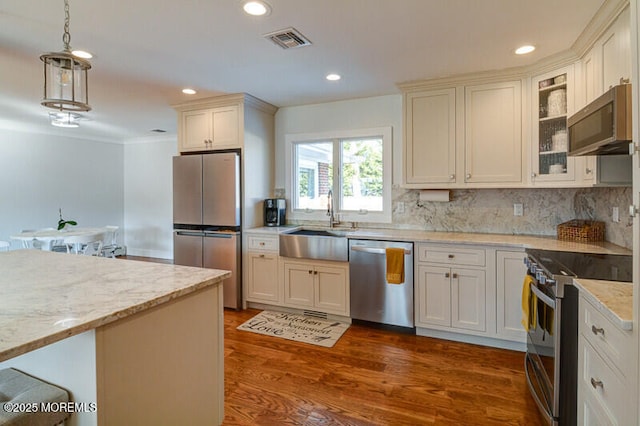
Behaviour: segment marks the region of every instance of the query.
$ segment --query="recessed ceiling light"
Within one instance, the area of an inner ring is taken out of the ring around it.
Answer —
[[[190,95],[196,94],[197,93],[194,89],[188,88],[186,88],[182,90],[182,93]]]
[[[341,79],[341,77],[339,74],[331,73],[326,76],[326,79],[330,81],[336,81]]]
[[[93,57],[93,55],[89,52],[81,50],[73,50],[72,53],[74,56],[85,59],[89,59]]]
[[[254,1],[249,1],[245,2],[243,6],[243,10],[248,14],[254,16],[264,16],[269,14],[271,9],[269,5],[262,1],[256,0],[252,0]]]
[[[515,52],[516,54],[521,55],[527,54],[532,52],[535,50],[535,46],[531,45],[525,45],[516,49]]]

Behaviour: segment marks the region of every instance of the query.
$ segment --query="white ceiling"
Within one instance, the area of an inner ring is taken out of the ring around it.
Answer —
[[[48,122],[48,110],[41,106],[43,67],[39,57],[42,52],[63,50],[64,0],[1,0],[0,8],[0,128],[45,132],[118,142],[154,136],[149,130],[160,128],[170,133],[176,133],[176,114],[170,105],[191,99],[225,93],[246,92],[280,107],[397,93],[397,83],[477,71],[493,70],[531,64],[545,57],[569,49],[605,0],[267,0],[273,9],[269,16],[258,18],[244,15],[241,0],[70,0],[70,30],[72,48],[90,50],[95,55],[89,75],[89,100],[93,109],[78,129],[54,129]],[[304,48],[284,50],[263,38],[264,34],[293,26],[314,43]],[[517,57],[512,50],[523,43],[533,43],[539,48],[529,56]],[[338,82],[327,82],[323,76],[335,71],[344,77]],[[195,88],[199,94],[190,97],[179,92],[186,86]]]

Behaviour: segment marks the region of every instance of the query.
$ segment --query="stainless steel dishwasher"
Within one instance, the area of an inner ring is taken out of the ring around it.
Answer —
[[[388,241],[349,239],[350,296],[350,310],[352,320],[357,320],[388,325],[414,328],[414,293],[413,270],[413,243]],[[388,284],[386,277],[386,248],[401,248],[405,250],[404,261],[404,284]]]

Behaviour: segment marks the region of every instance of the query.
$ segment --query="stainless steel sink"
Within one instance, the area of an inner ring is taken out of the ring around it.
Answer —
[[[307,229],[303,228],[295,231],[279,234],[279,244],[280,256],[286,257],[315,259],[337,261],[348,261],[348,242],[345,232],[339,231],[316,229]]]

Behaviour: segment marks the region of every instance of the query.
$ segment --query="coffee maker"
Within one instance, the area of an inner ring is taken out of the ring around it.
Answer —
[[[285,199],[277,199],[274,198],[270,199],[264,199],[264,225],[269,227],[280,226],[284,226],[286,218],[286,203]]]

